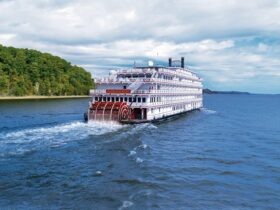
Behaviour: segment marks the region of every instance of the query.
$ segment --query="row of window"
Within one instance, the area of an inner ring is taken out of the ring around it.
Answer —
[[[192,103],[188,105],[184,105],[172,106],[172,110],[174,111],[177,110],[184,110],[188,107],[192,107],[190,106],[195,107],[196,107],[197,103]],[[158,112],[161,112],[161,108],[151,108],[151,113],[155,113],[153,112],[158,109]]]
[[[150,102],[161,102],[161,97],[151,97],[150,100]]]
[[[156,86],[150,86],[149,88],[150,90],[156,88],[157,90],[161,90],[174,91],[174,92],[177,91],[183,91],[187,93],[188,92],[195,91],[199,91],[202,89],[198,88],[193,87],[193,88],[178,87],[175,85],[159,85],[159,84]]]
[[[173,106],[172,109],[173,111],[183,109],[185,109],[185,105],[179,105],[177,106]]]
[[[146,98],[144,97],[95,97],[95,101],[112,102],[131,102],[146,103]],[[201,96],[185,96],[181,97],[151,97],[150,100],[151,103],[156,102],[168,101],[181,100],[192,98],[201,98]]]
[[[172,101],[171,102],[175,100],[186,100],[196,98],[202,98],[202,96],[172,96],[156,97],[152,96],[150,99],[150,101],[151,103],[156,102],[168,102]]]
[[[157,108],[151,108],[151,113],[155,113],[154,112]],[[161,113],[161,108],[158,108],[159,113],[160,111]]]
[[[131,102],[146,103],[146,98],[142,97],[144,98],[138,97],[95,97],[95,101],[112,102]]]

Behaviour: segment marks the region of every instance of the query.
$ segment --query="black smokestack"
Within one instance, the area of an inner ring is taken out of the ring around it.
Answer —
[[[172,67],[172,58],[169,58],[168,61],[168,66],[171,67]]]
[[[181,57],[181,68],[184,68],[185,64],[184,63],[184,57]]]

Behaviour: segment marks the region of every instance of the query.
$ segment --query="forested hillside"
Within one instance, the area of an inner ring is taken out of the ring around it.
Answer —
[[[38,95],[87,95],[89,90],[93,85],[91,78],[91,74],[80,67],[74,66],[65,60],[47,53],[42,53],[36,50],[24,49],[19,49],[11,47],[5,47],[0,44],[0,96],[15,96]]]

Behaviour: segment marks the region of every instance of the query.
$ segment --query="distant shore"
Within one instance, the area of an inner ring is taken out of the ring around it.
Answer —
[[[247,92],[235,91],[215,91],[208,89],[203,89],[203,93],[206,94],[244,94],[248,95],[252,93]]]
[[[0,96],[0,101],[3,100],[27,100],[44,99],[67,99],[84,98],[90,98],[90,96],[86,95],[81,95],[77,96],[4,96]]]

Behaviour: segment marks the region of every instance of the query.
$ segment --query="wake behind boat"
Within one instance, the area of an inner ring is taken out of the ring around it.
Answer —
[[[101,121],[116,121],[122,123],[143,123],[157,120],[183,113],[203,107],[202,88],[202,79],[185,67],[183,56],[180,60],[173,60],[170,57],[167,67],[155,65],[150,60],[148,66],[142,67],[133,67],[132,69],[114,70],[110,71],[109,77],[96,79],[96,89],[89,91],[92,98],[89,104],[89,108],[84,117],[86,121],[92,120]]]

